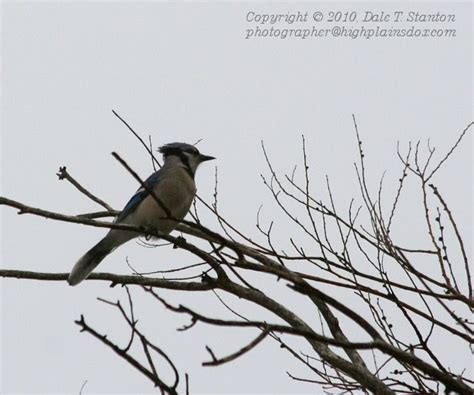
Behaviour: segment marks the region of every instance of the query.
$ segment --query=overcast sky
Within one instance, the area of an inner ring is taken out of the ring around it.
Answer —
[[[2,70],[1,195],[35,206],[73,215],[100,209],[55,176],[59,166],[67,166],[70,173],[115,208],[121,209],[138,185],[109,154],[117,150],[144,178],[153,170],[144,150],[110,111],[115,108],[143,137],[151,134],[155,146],[174,141],[193,143],[201,138],[200,150],[219,159],[200,167],[196,180],[200,196],[212,200],[215,165],[219,173],[219,198],[223,215],[250,235],[255,235],[255,215],[261,203],[266,220],[279,218],[259,175],[266,170],[259,142],[263,139],[279,171],[290,171],[300,159],[301,133],[307,138],[316,194],[325,190],[324,177],[328,173],[341,205],[357,194],[353,164],[357,157],[351,113],[357,116],[375,186],[384,170],[395,186],[400,167],[396,154],[396,142],[423,140],[445,152],[472,118],[472,36],[471,3],[322,3],[279,4],[258,3],[61,3],[3,2],[2,7]],[[114,334],[117,341],[125,342],[128,336],[114,310],[96,301],[97,295],[113,299],[124,295],[120,289],[110,289],[106,283],[85,283],[73,288],[61,283],[1,280],[1,360],[0,393],[77,393],[86,379],[85,394],[154,392],[146,379],[72,323],[82,314],[101,332]],[[301,393],[315,391],[311,385],[292,382],[284,372],[309,373],[287,358],[275,342],[267,341],[242,359],[218,368],[200,367],[208,357],[203,345],[209,344],[220,355],[236,350],[253,336],[253,332],[237,331],[225,336],[222,330],[202,325],[182,334],[174,329],[187,321],[145,300],[137,289],[137,313],[157,341],[173,356],[180,369],[190,373],[192,393]],[[248,13],[328,12],[337,11],[413,11],[455,14],[457,19],[447,27],[456,28],[456,37],[428,38],[277,38],[245,39]],[[68,272],[76,260],[104,235],[104,230],[16,214],[13,209],[1,207],[1,267],[49,272]],[[470,135],[450,162],[439,173],[436,179],[456,213],[461,228],[470,244],[472,233],[472,140]],[[105,260],[99,270],[129,274],[125,256],[143,272],[186,263],[190,256],[170,248],[146,249],[131,241]],[[224,311],[214,297],[163,292],[174,304],[182,301],[214,316]],[[458,367],[468,366],[470,354],[444,343]],[[418,237],[416,223],[398,227],[403,240],[410,241]]]

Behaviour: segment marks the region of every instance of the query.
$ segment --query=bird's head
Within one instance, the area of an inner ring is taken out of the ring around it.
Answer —
[[[197,168],[203,162],[215,159],[214,157],[201,154],[198,149],[194,146],[189,144],[176,142],[167,144],[159,148],[159,152],[162,153],[165,163],[169,158],[173,157],[181,162],[190,173],[194,176]]]

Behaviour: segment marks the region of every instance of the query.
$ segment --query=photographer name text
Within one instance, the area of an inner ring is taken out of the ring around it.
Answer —
[[[299,10],[294,12],[278,13],[259,12],[255,10],[249,10],[245,15],[246,28],[244,35],[245,39],[270,38],[298,38],[302,39],[311,38],[349,38],[353,39],[362,38],[368,39],[373,38],[411,38],[424,37],[431,38],[456,37],[455,23],[457,19],[457,14],[439,11],[428,13],[415,10],[395,10],[391,11],[381,10]]]
[[[254,11],[249,11],[246,16],[247,22],[254,22],[260,24],[267,24],[284,23],[291,24],[295,23],[320,22],[360,22],[365,23],[370,22],[415,23],[438,22],[456,22],[456,14],[447,14],[438,12],[431,14],[423,13],[416,11],[396,11],[392,12],[378,11],[380,12],[368,11],[361,12],[353,11],[329,11],[325,13],[318,11],[311,13],[307,11],[303,12],[289,13],[284,14],[258,13]]]

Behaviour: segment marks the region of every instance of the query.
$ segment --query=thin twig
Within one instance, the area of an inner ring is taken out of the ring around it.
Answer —
[[[66,166],[63,166],[59,168],[57,175],[60,180],[66,179],[68,181],[78,190],[90,199],[106,209],[109,212],[114,212],[113,208],[104,201],[91,193],[71,176],[67,171]]]

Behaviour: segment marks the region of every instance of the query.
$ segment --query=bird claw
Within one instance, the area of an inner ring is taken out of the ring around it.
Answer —
[[[186,239],[184,237],[180,236],[178,236],[175,241],[173,247],[175,249],[179,248],[180,247],[184,246],[185,242],[186,244]]]
[[[213,280],[212,279],[206,272],[203,272],[201,276],[201,281],[204,283],[209,283]]]

